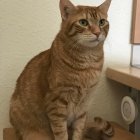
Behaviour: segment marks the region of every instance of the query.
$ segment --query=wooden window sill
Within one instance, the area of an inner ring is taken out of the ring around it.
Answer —
[[[126,67],[120,68],[122,67],[118,68],[120,67],[116,68],[110,68],[112,67],[108,68],[107,69],[106,74],[108,78],[121,83],[128,86],[138,90],[140,90],[140,69],[132,67]]]

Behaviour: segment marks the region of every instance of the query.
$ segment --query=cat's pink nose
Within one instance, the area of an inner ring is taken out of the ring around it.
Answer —
[[[98,38],[101,32],[100,28],[96,25],[92,25],[94,26],[91,26],[91,32],[97,36]]]
[[[94,33],[98,38],[100,34],[100,31],[98,32],[94,32]]]

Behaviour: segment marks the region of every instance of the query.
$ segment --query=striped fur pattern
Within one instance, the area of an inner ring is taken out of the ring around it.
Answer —
[[[118,123],[114,122],[107,121],[99,117],[97,117],[93,120],[95,121],[88,122],[86,123],[85,132],[84,130],[83,140],[140,140],[140,138],[138,138],[133,134],[126,129],[120,125]]]
[[[110,0],[106,0],[103,4],[98,7],[80,6],[75,6],[68,0],[60,0],[60,9],[62,18],[62,22],[60,31],[54,40],[50,49],[41,53],[32,59],[27,65],[21,74],[17,81],[15,91],[11,99],[10,110],[10,120],[17,132],[19,139],[26,140],[47,140],[46,133],[50,132],[50,127],[53,134],[53,140],[68,140],[68,134],[67,130],[70,126],[73,130],[72,140],[81,140],[85,124],[86,118],[87,108],[89,104],[91,98],[91,94],[89,94],[89,90],[96,87],[102,69],[104,57],[103,52],[103,44],[106,37],[108,33],[109,28],[109,24],[107,20],[107,11],[110,4]],[[39,139],[33,135],[35,131],[36,132],[43,136]]]
[[[84,140],[108,140],[113,137],[115,132],[114,133],[114,128],[112,124],[111,123],[111,122],[106,121],[99,117],[95,117],[93,122],[90,122],[86,123],[86,128],[85,126],[84,134],[83,136]]]

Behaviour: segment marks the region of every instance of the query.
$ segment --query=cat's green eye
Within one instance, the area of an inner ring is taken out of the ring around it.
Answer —
[[[106,22],[106,20],[105,19],[101,19],[99,22],[100,27],[101,26],[104,26]]]
[[[89,25],[89,23],[86,19],[83,19],[79,20],[80,25],[85,26],[85,27]]]

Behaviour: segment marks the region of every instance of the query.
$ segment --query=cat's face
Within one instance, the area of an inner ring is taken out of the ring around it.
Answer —
[[[77,43],[84,46],[90,47],[94,47],[103,42],[104,42],[105,39],[107,35],[109,28],[109,23],[107,20],[107,13],[111,0],[108,0],[98,7],[80,6],[75,6],[68,0],[60,0],[60,7],[62,19],[62,31],[64,31],[65,35],[76,42]]]

